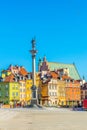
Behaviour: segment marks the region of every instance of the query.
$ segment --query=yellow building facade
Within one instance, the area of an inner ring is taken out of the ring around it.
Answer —
[[[9,85],[9,101],[11,102],[15,102],[13,101],[19,102],[20,100],[20,86],[18,82],[10,82]]]
[[[66,91],[65,93],[66,87],[66,81],[60,80],[58,80],[57,84],[58,82],[58,105],[61,106],[65,106],[66,104]]]
[[[30,104],[32,96],[32,90],[31,92],[32,83],[32,79],[27,79],[25,85],[26,87],[25,96],[26,94],[25,99],[26,105],[29,104]]]
[[[14,104],[14,102],[17,103],[20,101],[20,94],[19,83],[17,82],[0,82],[0,102],[2,102],[6,104],[12,104],[10,103]]]
[[[27,79],[25,85],[26,90],[25,91],[25,96],[26,94],[25,99],[26,104],[30,104],[32,97],[32,93],[31,88],[33,84],[33,83],[32,79]],[[36,77],[36,82],[37,92],[38,94],[38,89],[40,85],[40,78],[37,72]]]

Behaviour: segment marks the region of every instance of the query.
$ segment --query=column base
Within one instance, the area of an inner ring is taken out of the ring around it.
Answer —
[[[37,105],[38,103],[37,104],[37,99],[32,99],[30,104],[33,105]]]
[[[38,103],[37,99],[32,99],[30,105],[25,106],[25,108],[35,108],[38,109],[36,108],[42,109],[44,108],[40,105]]]

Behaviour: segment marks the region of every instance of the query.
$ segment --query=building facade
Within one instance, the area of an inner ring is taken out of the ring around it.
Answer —
[[[73,80],[75,81],[68,81],[66,84],[66,102],[67,106],[78,106],[78,105],[81,101],[81,96],[80,83],[81,82],[77,81]]]
[[[19,83],[15,82],[0,82],[0,102],[4,103],[5,104],[10,104],[13,103],[11,104],[18,103],[20,100],[20,94]]]
[[[81,90],[81,101],[83,102],[84,99],[87,99],[87,83],[84,83],[80,86]]]

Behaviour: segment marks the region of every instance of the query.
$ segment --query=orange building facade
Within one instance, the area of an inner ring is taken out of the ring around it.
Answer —
[[[81,96],[80,83],[79,81],[72,81],[74,82],[70,81],[66,83],[66,91],[65,89],[66,94],[65,92],[66,98],[66,105],[69,106],[77,106],[81,101]]]

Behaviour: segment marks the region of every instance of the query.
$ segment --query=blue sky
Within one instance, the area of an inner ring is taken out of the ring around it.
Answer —
[[[30,55],[29,51],[31,48],[31,41],[32,37],[36,36],[38,53],[37,56],[37,64],[38,62],[39,57],[43,58],[44,55],[46,55],[48,61],[60,62],[67,63],[75,63],[79,72],[82,78],[83,74],[87,80],[87,1],[85,0],[32,0],[14,0],[16,1],[8,0],[2,0],[4,1],[0,1],[0,69],[8,67],[9,64],[16,64],[25,66],[28,71],[31,71],[31,53]]]

